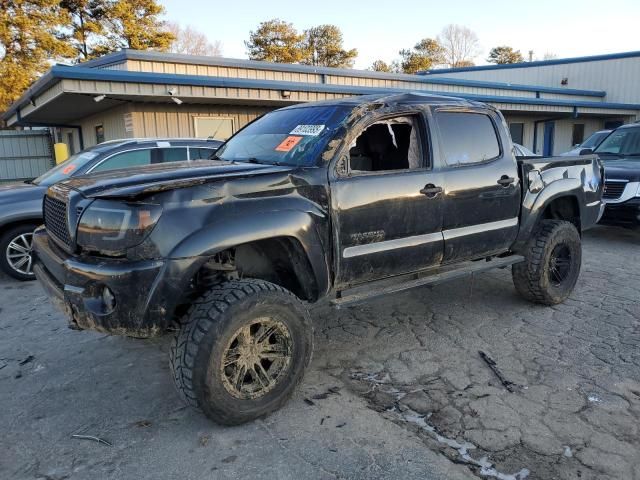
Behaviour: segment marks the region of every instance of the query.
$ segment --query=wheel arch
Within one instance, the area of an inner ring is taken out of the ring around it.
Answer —
[[[579,179],[571,178],[566,178],[549,183],[539,193],[526,192],[523,201],[523,210],[521,216],[519,233],[513,249],[518,251],[524,248],[529,239],[535,232],[542,220],[551,219],[568,221],[575,225],[580,234],[582,231],[582,221],[585,202],[585,196],[582,184]]]
[[[262,213],[256,215],[222,219],[198,231],[181,242],[172,252],[170,256],[174,259],[193,257],[202,257],[199,268],[205,268],[208,260],[230,251],[240,276],[263,279],[281,285],[307,301],[315,301],[328,291],[330,283],[329,263],[316,226],[316,219],[310,213],[292,210]]]

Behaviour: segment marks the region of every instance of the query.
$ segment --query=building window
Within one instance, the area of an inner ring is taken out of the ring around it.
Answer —
[[[95,127],[95,131],[96,143],[99,144],[104,142],[105,140],[105,134],[103,125],[98,125],[96,126]]]
[[[582,144],[584,140],[584,133],[585,125],[583,124],[573,124],[572,137],[572,145],[575,146]]]
[[[509,126],[512,142],[522,145],[524,144],[524,123],[510,123]]]
[[[227,140],[234,132],[234,125],[233,118],[227,117],[194,117],[194,122],[195,136],[198,138],[204,138],[220,140]]]
[[[72,132],[68,132],[67,135],[67,142],[69,153],[69,155],[74,155],[75,153],[75,148],[73,134]]]

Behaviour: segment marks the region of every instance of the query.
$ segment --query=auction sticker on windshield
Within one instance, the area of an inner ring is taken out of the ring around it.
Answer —
[[[324,129],[326,125],[297,125],[290,133],[290,135],[318,136]]]
[[[300,136],[287,136],[275,149],[276,151],[283,152],[288,152],[294,148],[303,138]]]

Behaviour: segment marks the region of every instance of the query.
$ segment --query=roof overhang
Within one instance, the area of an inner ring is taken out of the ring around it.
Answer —
[[[266,105],[281,106],[294,103],[337,98],[348,96],[381,93],[398,93],[412,91],[437,95],[446,95],[495,104],[525,106],[533,110],[543,108],[564,111],[579,109],[596,109],[607,115],[610,111],[620,114],[637,114],[640,109],[640,104],[624,104],[574,99],[544,98],[540,96],[517,96],[435,91],[424,89],[390,88],[367,87],[326,83],[304,83],[287,81],[142,72],[81,67],[77,66],[54,66],[29,89],[2,117],[11,124],[64,125],[92,114],[129,102],[151,102],[172,103],[172,98],[168,90],[175,90],[175,96],[185,103],[224,103],[248,105]],[[105,95],[103,101],[95,102],[95,97]]]

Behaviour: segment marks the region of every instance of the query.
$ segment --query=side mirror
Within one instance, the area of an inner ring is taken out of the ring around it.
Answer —
[[[590,148],[585,148],[581,150],[580,149],[579,155],[581,156],[586,155],[590,155],[594,153],[592,149]]]

